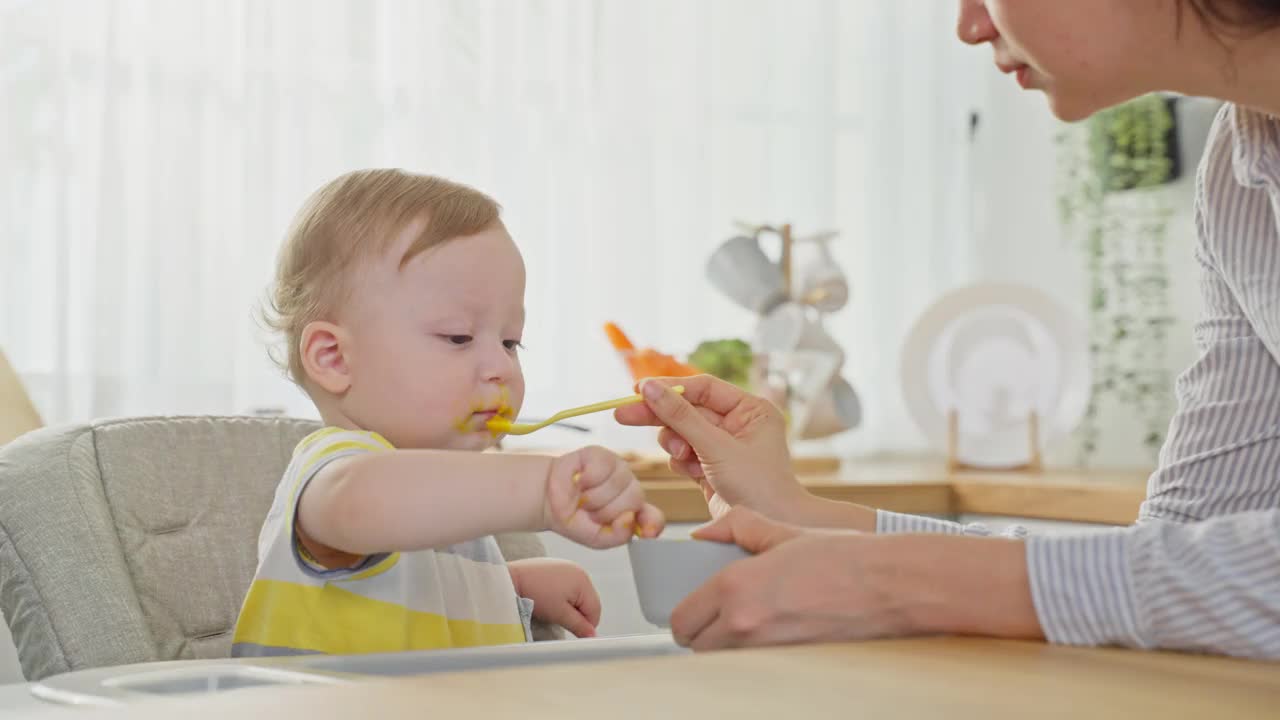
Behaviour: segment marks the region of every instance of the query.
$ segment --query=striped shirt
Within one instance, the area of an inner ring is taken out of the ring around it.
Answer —
[[[1027,561],[1035,610],[1047,638],[1056,643],[1206,651],[1255,658],[1280,658],[1280,119],[1227,104],[1217,116],[1197,178],[1196,214],[1203,314],[1194,331],[1201,356],[1177,381],[1178,408],[1136,525],[1128,528],[1027,539]],[[878,532],[939,532],[989,534],[984,527],[882,512],[878,516]]]
[[[351,569],[326,569],[310,557],[294,532],[297,501],[311,479],[326,465],[341,458],[395,449],[377,433],[329,428],[317,431],[300,442],[282,478],[260,534],[258,550],[259,564],[235,626],[232,653],[233,657],[309,654],[349,654],[519,643],[530,640],[531,600],[518,597],[495,538],[487,537],[432,550],[373,554]]]

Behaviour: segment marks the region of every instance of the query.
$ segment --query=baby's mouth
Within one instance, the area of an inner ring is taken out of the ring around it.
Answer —
[[[469,431],[488,431],[490,422],[497,418],[513,421],[515,414],[514,409],[506,405],[501,405],[475,409],[467,419],[460,423],[460,428]]]
[[[513,420],[515,415],[514,410],[509,406],[505,405],[501,405],[497,407],[481,410],[475,414],[483,416],[487,419],[495,417],[501,417],[509,420]]]
[[[457,426],[458,430],[464,432],[471,432],[482,431],[493,432],[491,425],[495,420],[504,421],[508,424],[514,421],[516,412],[508,403],[508,390],[504,385],[500,391],[500,396],[494,404],[480,404],[473,406],[471,414],[459,422]]]

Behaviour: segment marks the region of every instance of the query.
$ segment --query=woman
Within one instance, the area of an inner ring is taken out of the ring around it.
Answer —
[[[758,555],[727,568],[684,601],[671,617],[676,639],[696,649],[936,633],[1046,639],[1058,643],[1200,650],[1258,658],[1280,657],[1280,0],[961,0],[957,33],[966,44],[991,44],[997,66],[1025,88],[1043,91],[1055,115],[1071,121],[1149,91],[1170,90],[1228,101],[1214,126],[1200,171],[1196,207],[1204,314],[1195,331],[1202,356],[1176,383],[1179,406],[1137,526],[1070,536],[992,538],[981,528],[822,500],[804,492],[790,472],[782,418],[773,406],[712,378],[683,379],[685,397],[670,392],[667,380],[644,383],[647,404],[617,411],[624,424],[664,426],[659,439],[674,468],[701,481],[717,521],[698,532],[705,539],[735,542]]]

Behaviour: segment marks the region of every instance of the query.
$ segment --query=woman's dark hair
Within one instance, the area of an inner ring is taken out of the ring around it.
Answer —
[[[1183,0],[1203,22],[1212,29],[1230,34],[1252,34],[1258,32],[1263,32],[1280,27],[1280,0]]]

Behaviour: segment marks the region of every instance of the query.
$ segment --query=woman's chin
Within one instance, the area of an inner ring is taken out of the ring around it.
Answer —
[[[1089,103],[1083,103],[1076,99],[1062,97],[1057,94],[1046,91],[1045,93],[1051,113],[1058,119],[1068,123],[1078,122],[1086,119],[1101,109]]]
[[[1050,86],[1043,89],[1051,111],[1058,119],[1070,123],[1082,121],[1101,111],[1124,103],[1141,95],[1133,88],[1101,88],[1088,92],[1072,92],[1058,87]]]

